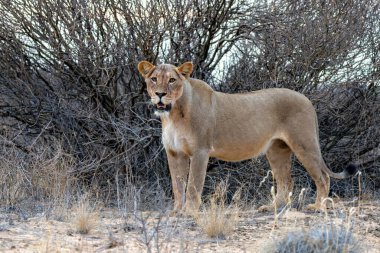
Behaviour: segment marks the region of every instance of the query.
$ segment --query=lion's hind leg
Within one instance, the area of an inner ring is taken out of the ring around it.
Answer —
[[[326,209],[322,204],[323,200],[328,197],[329,190],[330,186],[330,179],[328,175],[324,171],[323,173],[322,167],[326,165],[322,158],[320,150],[319,145],[315,140],[305,138],[301,140],[299,138],[298,142],[290,143],[292,150],[297,158],[305,168],[309,174],[312,178],[316,186],[317,190],[317,195],[315,203],[307,206],[307,209],[317,211]]]
[[[276,185],[276,193],[275,198],[272,204],[268,205],[261,206],[258,211],[272,211],[274,208],[274,204],[278,208],[287,204],[289,199],[289,194],[293,188],[293,181],[291,175],[291,160],[292,152],[285,142],[279,140],[274,140],[272,144],[268,150],[266,154],[267,159],[270,165],[274,178]]]

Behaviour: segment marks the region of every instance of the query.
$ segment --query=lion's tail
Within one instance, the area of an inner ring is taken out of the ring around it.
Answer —
[[[352,164],[348,164],[348,165],[342,172],[338,173],[333,172],[324,164],[326,166],[322,166],[324,172],[326,172],[330,177],[338,179],[345,179],[353,176],[357,173],[358,169],[356,165]],[[319,126],[316,114],[315,115],[316,133],[318,141],[319,141]]]
[[[356,165],[352,164],[349,164],[343,171],[339,173],[335,173],[328,169],[327,166],[323,166],[323,171],[325,172],[331,177],[338,179],[345,179],[353,176],[357,173],[358,169]]]

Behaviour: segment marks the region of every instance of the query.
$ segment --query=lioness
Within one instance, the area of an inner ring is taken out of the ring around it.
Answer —
[[[209,157],[214,157],[226,161],[241,161],[261,154],[265,154],[270,164],[277,188],[274,204],[261,207],[260,210],[270,210],[276,205],[281,205],[287,202],[287,198],[294,185],[291,176],[291,156],[293,152],[312,177],[317,187],[317,197],[315,203],[308,206],[308,209],[318,210],[323,209],[322,200],[328,196],[330,184],[330,177],[344,179],[356,173],[356,166],[349,166],[342,173],[333,173],[326,165],[321,154],[319,143],[317,116],[312,104],[304,95],[288,89],[275,88],[240,94],[227,94],[215,91],[205,82],[190,77],[193,67],[192,62],[187,62],[178,67],[167,64],[155,66],[146,61],[141,61],[138,65],[138,69],[145,80],[151,101],[155,107],[155,113],[160,116],[162,123],[162,139],[167,155],[172,182],[174,197],[174,211],[180,211],[184,207],[186,211],[198,210],[201,202],[201,194],[203,189]]]

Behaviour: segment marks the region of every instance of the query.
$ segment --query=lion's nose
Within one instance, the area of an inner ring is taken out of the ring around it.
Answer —
[[[161,93],[157,92],[155,93],[161,100],[161,98],[167,94],[168,93]]]

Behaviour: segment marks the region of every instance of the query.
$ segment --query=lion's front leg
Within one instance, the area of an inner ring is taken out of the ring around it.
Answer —
[[[174,153],[169,151],[167,154],[172,183],[174,199],[174,205],[173,212],[176,213],[182,210],[185,200],[185,196],[186,182],[188,177],[189,171],[190,159],[186,155],[178,153]]]
[[[207,151],[199,151],[191,157],[190,162],[190,170],[187,189],[186,196],[186,212],[191,213],[194,211],[198,211],[201,203],[201,196],[203,189],[207,168],[208,161],[209,159],[209,155]]]

